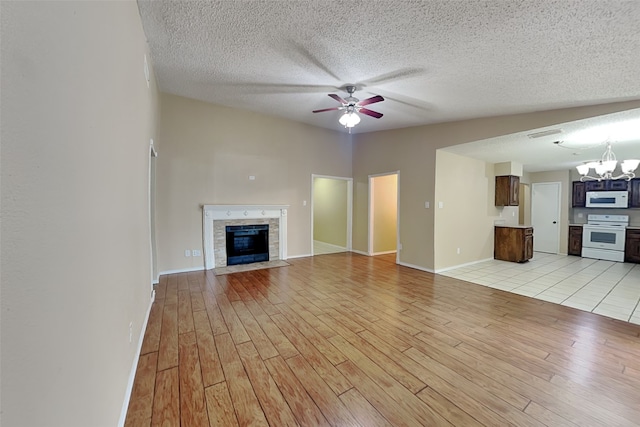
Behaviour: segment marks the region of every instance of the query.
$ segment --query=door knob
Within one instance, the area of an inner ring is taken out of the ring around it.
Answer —
[[[553,224],[556,224],[558,222],[554,221],[553,220]]]

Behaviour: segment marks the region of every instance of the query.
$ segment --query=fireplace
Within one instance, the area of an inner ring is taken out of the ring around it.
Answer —
[[[269,224],[255,225],[248,225],[226,226],[226,242],[227,264],[228,266],[232,265],[245,264],[256,262],[269,261]]]
[[[287,215],[288,205],[203,205],[203,242],[205,269],[210,269],[227,266],[228,259],[227,248],[227,227],[244,226],[259,226],[265,228],[268,261],[287,260]],[[256,234],[264,232],[260,228]],[[241,254],[240,256],[256,254]],[[250,262],[259,262],[254,259]],[[252,237],[255,241],[258,237]]]

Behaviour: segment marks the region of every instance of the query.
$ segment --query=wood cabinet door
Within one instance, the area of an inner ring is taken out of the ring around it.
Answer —
[[[580,181],[574,181],[572,189],[572,207],[585,207],[586,203],[585,183]]]
[[[510,206],[519,206],[519,184],[520,182],[519,177],[515,176],[510,176],[509,184],[510,186],[510,195],[509,200]]]
[[[625,262],[640,263],[640,230],[627,230],[626,234],[625,249]]]
[[[640,208],[640,178],[633,178],[629,183],[629,207],[634,208]]]
[[[582,242],[582,233],[583,231],[581,226],[569,226],[569,241],[568,254],[571,255],[581,256]]]
[[[609,180],[611,181],[607,181],[606,188],[607,190],[614,191],[627,191],[628,189],[628,181],[624,180]]]
[[[533,258],[533,236],[532,234],[528,234],[524,236],[524,259],[522,260],[528,260]]]
[[[495,176],[495,206],[519,206],[519,185],[520,181],[518,176]]]
[[[585,182],[585,191],[605,191],[606,189],[606,181],[589,181]]]

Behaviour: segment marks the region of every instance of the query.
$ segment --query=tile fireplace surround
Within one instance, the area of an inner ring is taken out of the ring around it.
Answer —
[[[206,270],[226,266],[227,257],[226,252],[226,226],[235,225],[269,224],[269,260],[287,260],[287,210],[290,205],[203,205],[203,243],[205,266]]]

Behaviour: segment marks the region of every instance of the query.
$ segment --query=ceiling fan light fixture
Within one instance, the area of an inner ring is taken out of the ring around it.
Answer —
[[[341,116],[339,120],[340,124],[347,128],[351,128],[358,124],[361,120],[357,113],[353,112],[347,112]]]

